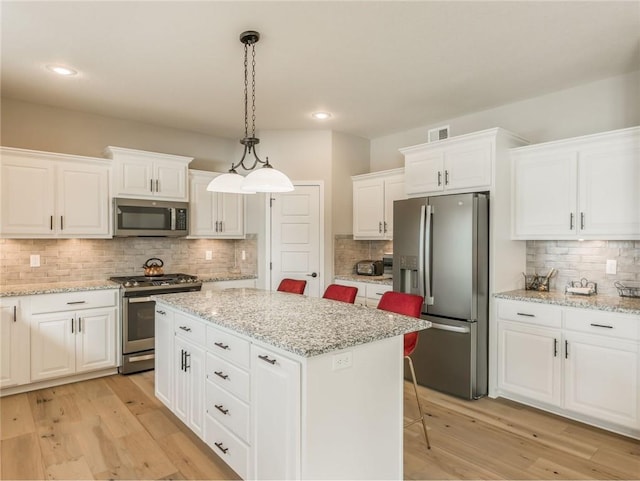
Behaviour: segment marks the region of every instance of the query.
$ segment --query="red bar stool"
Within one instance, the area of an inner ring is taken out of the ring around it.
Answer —
[[[424,300],[422,296],[404,293],[390,291],[384,293],[379,302],[378,309],[419,318]],[[428,449],[430,449],[430,445],[424,413],[419,399],[415,372],[412,360],[410,356],[417,346],[418,336],[418,332],[412,332],[404,335],[404,357],[408,360],[420,416],[406,424],[404,428],[421,421]]]
[[[353,304],[357,295],[358,289],[357,287],[347,286],[336,284],[330,284],[326,289],[322,298],[335,300]]]
[[[280,283],[276,291],[285,292],[299,294],[303,294],[306,286],[307,280],[300,280],[285,278]]]

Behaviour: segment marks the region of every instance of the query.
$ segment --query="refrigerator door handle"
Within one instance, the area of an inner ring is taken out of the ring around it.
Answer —
[[[437,323],[432,322],[431,328],[436,329],[453,332],[466,334],[470,332],[470,328],[468,327],[460,327]]]
[[[431,293],[431,281],[430,277],[431,271],[431,227],[433,208],[431,205],[427,205],[426,208],[425,229],[421,231],[423,233],[424,239],[423,261],[421,265],[424,271],[424,289],[425,305],[434,305],[434,298]]]
[[[426,303],[425,278],[425,235],[426,229],[425,229],[427,206],[425,205],[421,205],[420,216],[419,241],[418,260],[418,294],[425,297],[425,305]]]

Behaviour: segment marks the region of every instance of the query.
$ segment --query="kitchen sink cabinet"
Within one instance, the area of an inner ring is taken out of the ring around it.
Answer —
[[[354,239],[393,239],[393,201],[406,198],[404,186],[405,179],[402,168],[392,170],[360,175],[352,177],[353,193],[353,233]]]
[[[1,233],[3,237],[28,238],[53,237],[110,237],[109,168],[108,162],[103,159],[98,159],[9,148],[3,147],[1,163],[2,207]]]
[[[530,404],[553,412],[636,437],[640,436],[640,327],[636,316],[604,311],[545,305],[536,303],[499,299],[498,303],[498,389],[501,396]]]
[[[190,237],[209,238],[221,238],[238,239],[245,238],[245,197],[241,194],[219,193],[211,192],[206,190],[209,182],[220,174],[212,172],[189,170],[190,184],[190,203],[191,207],[190,216]]]
[[[523,147],[511,150],[513,169],[512,202],[512,238],[517,239],[640,239],[640,127],[627,129]]]
[[[113,160],[113,183],[114,187],[113,196],[117,197],[140,198],[179,201],[188,201],[188,165],[193,159],[188,157],[129,149],[110,146],[105,150],[105,155]]]
[[[30,381],[30,369],[29,348],[30,336],[28,318],[25,314],[25,309],[28,298],[0,298],[0,320],[1,324],[0,341],[0,389],[25,384]]]

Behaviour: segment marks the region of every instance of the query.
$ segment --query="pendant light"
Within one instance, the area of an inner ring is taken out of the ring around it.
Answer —
[[[207,191],[249,194],[259,192],[268,192],[273,193],[294,191],[293,184],[286,175],[272,167],[267,156],[264,161],[259,158],[254,147],[259,143],[259,139],[255,136],[255,46],[261,35],[256,31],[245,31],[240,36],[240,40],[244,45],[244,91],[245,135],[239,142],[244,145],[244,151],[242,157],[238,163],[232,165],[228,173],[220,175],[212,180],[207,187]],[[248,96],[248,86],[249,82],[248,69],[248,51],[251,45],[251,90],[252,98],[251,135],[249,137]],[[238,167],[251,172],[245,178],[236,172]],[[257,169],[258,164],[263,164],[261,168]],[[252,163],[245,166],[245,161]],[[249,160],[252,155],[254,160]]]

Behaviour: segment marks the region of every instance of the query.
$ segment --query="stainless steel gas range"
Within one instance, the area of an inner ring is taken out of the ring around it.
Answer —
[[[155,302],[151,299],[150,295],[194,291],[200,291],[203,283],[194,276],[183,274],[169,274],[157,277],[131,276],[110,277],[110,280],[120,283],[121,310],[122,354],[121,364],[119,371],[123,374],[128,374],[153,369],[155,356],[154,352],[155,334]]]

